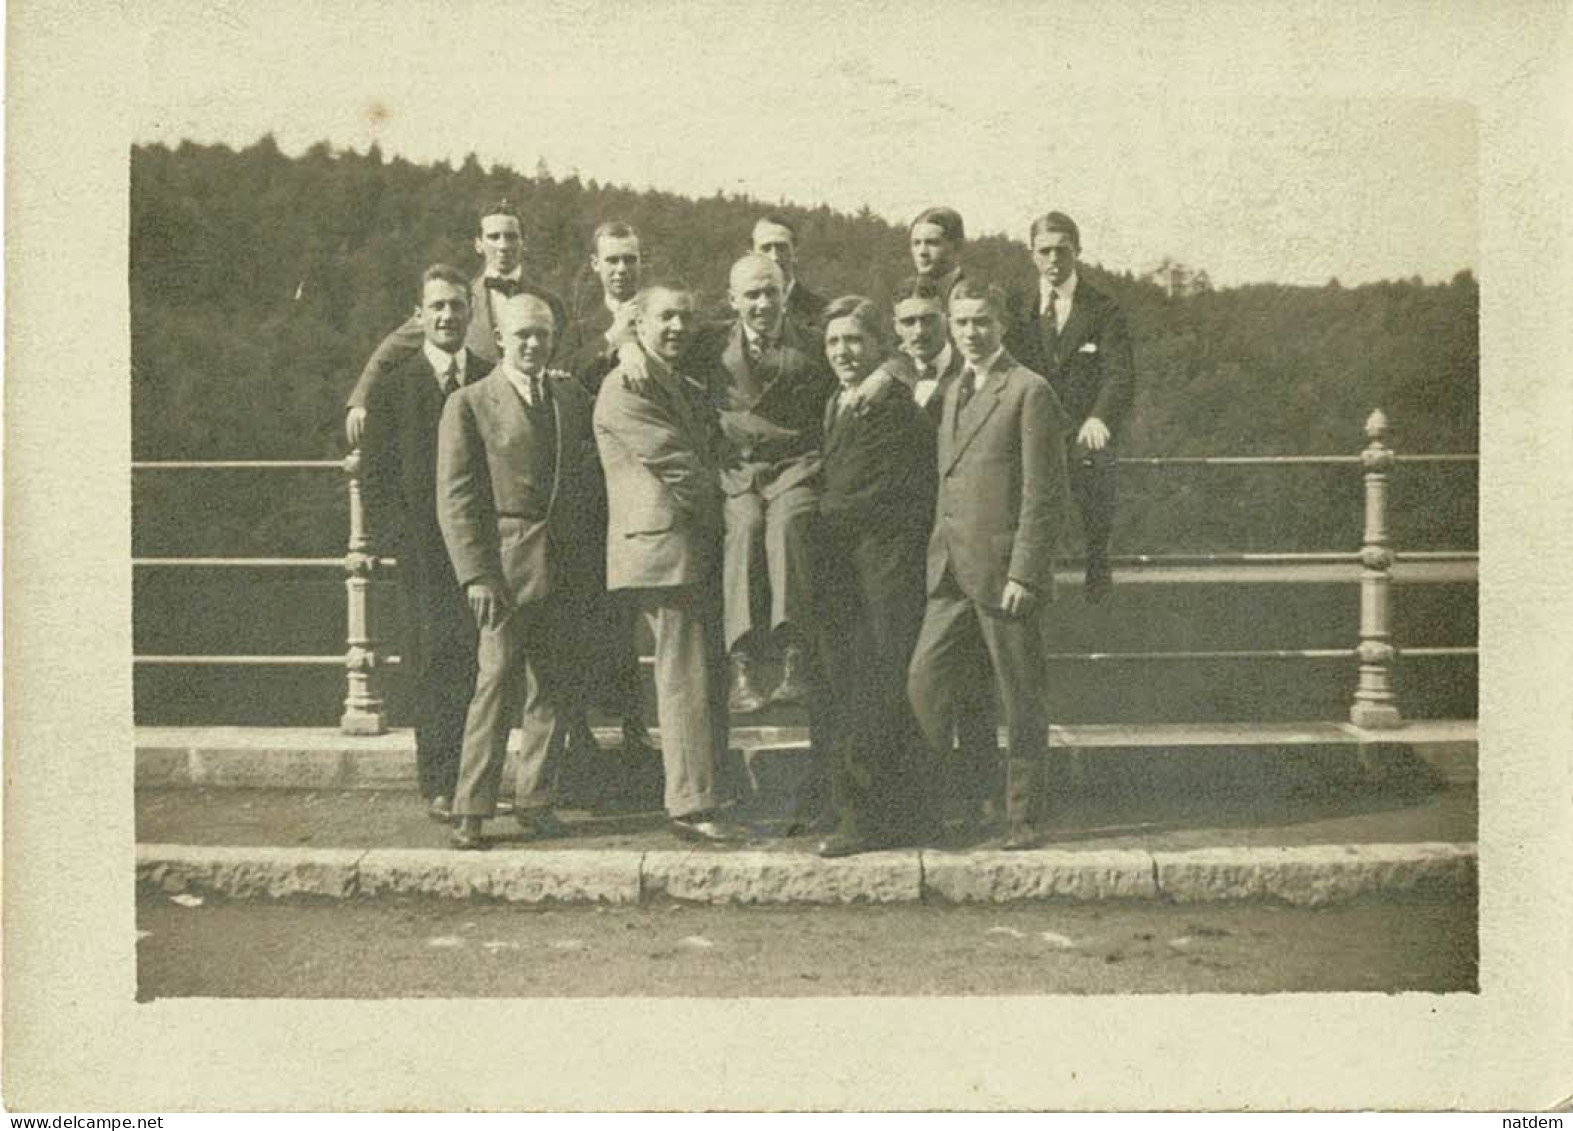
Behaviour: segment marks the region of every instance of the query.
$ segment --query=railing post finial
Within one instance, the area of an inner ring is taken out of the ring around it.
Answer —
[[[1362,567],[1358,682],[1349,718],[1355,725],[1375,729],[1394,728],[1403,723],[1390,675],[1398,654],[1391,640],[1391,570],[1394,560],[1387,527],[1387,477],[1395,462],[1395,454],[1384,442],[1389,423],[1380,407],[1369,415],[1364,430],[1369,442],[1361,454],[1364,476],[1365,508],[1363,542],[1360,554]]]

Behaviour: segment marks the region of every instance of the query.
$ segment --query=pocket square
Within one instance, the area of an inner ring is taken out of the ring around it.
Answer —
[[[1097,347],[1096,343],[1088,341],[1082,345],[1077,352],[1082,353],[1097,353]]]

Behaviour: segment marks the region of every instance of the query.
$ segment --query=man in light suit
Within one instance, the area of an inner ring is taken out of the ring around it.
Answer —
[[[554,314],[557,335],[560,340],[566,328],[566,308],[559,297],[526,276],[523,270],[523,233],[520,219],[507,200],[485,203],[479,210],[475,250],[483,258],[484,270],[469,283],[471,318],[465,346],[485,360],[495,364],[500,356],[495,333],[495,306],[515,293],[532,293],[546,300]],[[368,360],[347,402],[346,434],[352,446],[359,443],[365,420],[365,398],[371,382],[380,370],[393,368],[421,348],[423,339],[418,312],[383,340]]]
[[[953,340],[967,362],[960,378],[946,393],[937,439],[939,486],[927,558],[928,597],[921,634],[909,669],[908,690],[914,712],[936,759],[949,747],[957,699],[982,671],[992,676],[1002,699],[1008,732],[1004,800],[1008,826],[1003,848],[1020,849],[1033,846],[1031,810],[1038,767],[1047,747],[1046,670],[1040,619],[1042,606],[1053,599],[1053,558],[1069,505],[1063,443],[1067,419],[1047,381],[1019,364],[1002,347],[1007,300],[997,287],[964,280],[951,292],[949,314]]]
[[[796,227],[785,214],[769,213],[756,221],[751,234],[752,251],[771,257],[782,272],[784,283],[784,301],[787,315],[806,325],[820,325],[827,304],[825,299],[807,288],[797,276],[796,265],[797,237]]]
[[[1076,266],[1081,246],[1076,222],[1062,212],[1050,212],[1035,219],[1030,228],[1031,251],[1039,273],[1038,291],[1031,303],[1019,303],[1025,315],[1014,320],[1008,348],[1027,365],[1048,378],[1070,419],[1066,440],[1071,490],[1082,520],[1087,556],[1084,589],[1088,602],[1099,603],[1113,591],[1108,549],[1114,520],[1117,438],[1133,407],[1135,382],[1132,343],[1126,318],[1114,300],[1081,279]]]
[[[410,613],[406,653],[414,711],[419,786],[433,820],[448,821],[458,773],[466,709],[474,690],[477,630],[447,554],[438,522],[436,503],[438,427],[446,399],[460,387],[482,380],[493,367],[463,345],[470,317],[468,279],[451,266],[434,265],[422,277],[420,309],[425,339],[422,349],[397,366],[380,372],[368,391],[361,476],[373,539],[395,550]]]
[[[696,325],[695,296],[681,283],[659,283],[644,287],[636,298],[635,328],[640,374],[625,374],[622,362],[603,381],[594,409],[595,435],[607,486],[608,512],[606,577],[609,589],[628,592],[637,603],[655,640],[655,679],[665,782],[664,801],[672,831],[684,839],[715,841],[738,839],[740,832],[719,816],[718,773],[727,738],[722,625],[717,584],[721,546],[721,497],[715,416],[706,386],[678,370]]]
[[[797,702],[807,697],[808,681],[804,625],[812,614],[808,538],[817,506],[823,413],[835,386],[816,331],[785,315],[783,274],[769,256],[750,252],[735,262],[729,277],[729,301],[737,317],[730,324],[710,329],[693,350],[688,362],[708,380],[726,444],[721,473],[725,502],[724,596],[727,646],[732,668],[729,709],[743,714],[761,709],[767,701],[753,683],[753,662],[772,637],[784,650],[784,674],[768,701]],[[755,612],[768,607],[768,620],[757,625]],[[760,592],[761,577],[768,583],[768,595]]]
[[[479,629],[477,686],[467,714],[459,776],[454,801],[456,848],[482,848],[481,821],[494,815],[512,721],[522,718],[522,745],[515,772],[515,816],[528,836],[550,836],[563,831],[551,808],[556,773],[566,734],[566,666],[574,659],[573,638],[580,626],[565,622],[578,604],[573,592],[587,574],[583,517],[591,484],[586,462],[593,458],[590,397],[569,374],[546,369],[555,344],[556,320],[550,306],[536,295],[518,294],[496,304],[496,330],[502,361],[489,376],[449,397],[440,425],[438,517],[448,552]]]

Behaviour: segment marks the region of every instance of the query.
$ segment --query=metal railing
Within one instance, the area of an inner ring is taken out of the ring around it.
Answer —
[[[1379,409],[1365,421],[1366,447],[1354,455],[1120,457],[1119,464],[1148,467],[1361,466],[1364,480],[1364,525],[1359,551],[1138,554],[1114,557],[1117,564],[1143,567],[1361,565],[1359,639],[1352,648],[1050,653],[1053,662],[1133,663],[1259,660],[1358,660],[1358,671],[1349,719],[1357,725],[1374,729],[1397,727],[1402,721],[1391,676],[1400,652],[1391,639],[1391,575],[1397,556],[1388,541],[1388,478],[1395,464],[1478,464],[1477,454],[1397,454],[1385,444],[1388,420]],[[133,557],[134,568],[331,569],[344,571],[347,600],[346,652],[341,655],[135,655],[134,663],[144,665],[239,666],[345,666],[347,687],[340,727],[345,734],[374,735],[386,732],[381,670],[401,663],[399,656],[382,653],[371,610],[370,587],[377,572],[397,566],[395,558],[374,555],[360,488],[360,453],[354,450],[342,460],[221,460],[133,461],[132,472],[257,471],[340,471],[346,475],[349,507],[349,538],[345,557]],[[1477,563],[1475,551],[1415,551],[1402,556],[1406,562]],[[1406,647],[1403,654],[1415,657],[1465,657],[1478,655],[1474,646]]]

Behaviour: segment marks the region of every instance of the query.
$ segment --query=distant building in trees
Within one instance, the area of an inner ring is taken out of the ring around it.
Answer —
[[[1160,264],[1141,276],[1142,281],[1151,282],[1161,288],[1168,297],[1181,297],[1210,292],[1213,286],[1205,269],[1194,269],[1165,257]]]

